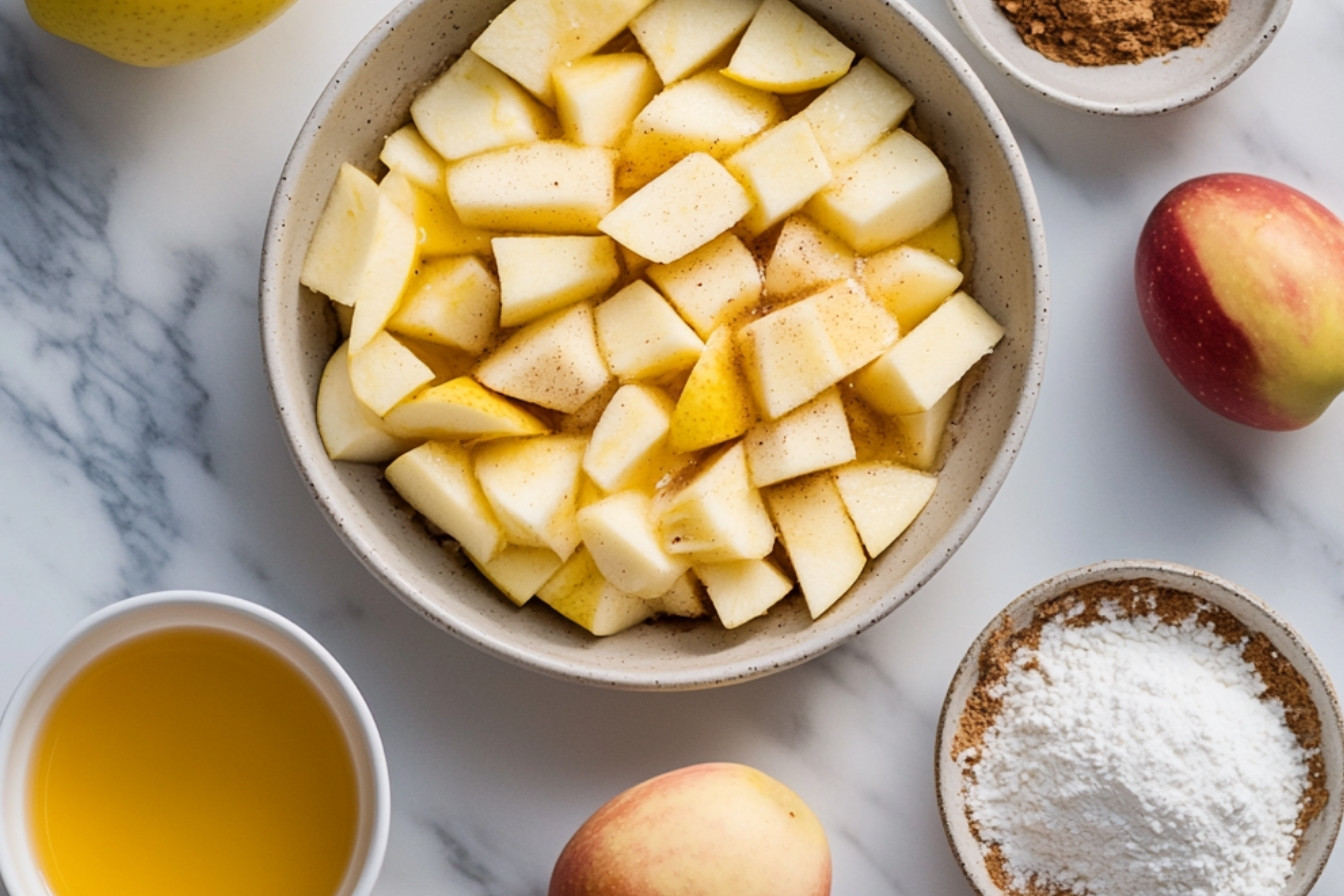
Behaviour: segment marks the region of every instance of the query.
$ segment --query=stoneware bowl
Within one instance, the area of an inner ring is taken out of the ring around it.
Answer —
[[[1269,45],[1289,12],[1292,0],[1232,0],[1226,18],[1208,33],[1204,43],[1139,63],[1091,67],[1073,66],[1049,59],[1026,44],[995,0],[947,0],[955,18],[971,41],[999,70],[1032,92],[1058,104],[1096,114],[1138,116],[1165,113],[1196,103],[1216,93],[1245,71]]]
[[[981,896],[1004,896],[1004,892],[990,877],[981,843],[973,834],[967,817],[964,773],[953,753],[967,702],[980,677],[982,664],[1005,633],[1019,632],[1028,627],[1040,605],[1083,587],[1098,583],[1139,584],[1174,589],[1233,615],[1251,636],[1263,635],[1280,657],[1287,661],[1304,681],[1320,721],[1319,757],[1328,800],[1303,833],[1293,872],[1281,891],[1282,896],[1302,896],[1312,888],[1330,856],[1344,813],[1344,729],[1336,692],[1320,660],[1297,632],[1259,598],[1231,582],[1205,572],[1175,564],[1142,560],[1119,560],[1094,564],[1057,575],[1016,598],[986,626],[958,666],[944,701],[937,733],[935,761],[938,802],[948,841],[969,882]]]
[[[390,825],[390,782],[384,750],[375,721],[356,685],[334,658],[318,641],[290,620],[256,603],[225,595],[196,591],[164,591],[133,597],[112,604],[85,618],[55,643],[30,668],[11,697],[0,720],[0,880],[9,896],[45,896],[51,892],[39,868],[28,820],[28,789],[37,738],[52,706],[74,678],[100,655],[142,635],[182,628],[205,628],[238,635],[275,653],[303,675],[330,708],[347,741],[354,768],[359,817],[354,846],[336,896],[370,896],[383,862]]]
[[[520,609],[499,595],[457,552],[443,549],[389,494],[376,467],[328,461],[316,426],[313,406],[320,376],[339,334],[327,300],[299,286],[300,263],[339,166],[345,160],[376,174],[383,138],[408,119],[408,106],[415,92],[456,57],[504,5],[503,0],[407,0],[371,32],[338,70],[297,138],[278,185],[264,243],[260,304],[264,358],[281,424],[298,469],[338,533],[381,582],[426,619],[493,655],[560,678],[629,689],[690,689],[746,680],[801,663],[841,643],[886,616],[924,584],[967,537],[999,489],[1021,444],[1037,394],[1046,337],[1047,279],[1043,230],[1028,174],[1009,128],[971,68],[927,22],[902,3],[883,0],[805,0],[800,4],[857,49],[887,67],[919,97],[914,111],[926,137],[952,170],[970,263],[967,287],[1006,328],[1006,337],[986,361],[959,414],[935,496],[911,529],[871,567],[849,593],[815,623],[795,600],[740,628],[725,632],[717,623],[644,625],[597,640],[534,600]]]

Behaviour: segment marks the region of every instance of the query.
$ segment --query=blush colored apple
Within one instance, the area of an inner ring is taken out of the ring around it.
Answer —
[[[1143,320],[1160,356],[1187,390],[1208,407],[1233,420],[1264,430],[1300,429],[1317,418],[1344,387],[1344,224],[1325,206],[1300,191],[1275,180],[1249,174],[1221,173],[1193,178],[1172,189],[1153,209],[1141,233],[1135,261],[1136,290]]]
[[[831,859],[826,835],[818,818],[794,791],[763,772],[741,764],[720,762],[692,765],[659,775],[620,793],[596,811],[575,833],[558,857],[550,882],[549,896],[669,896],[685,894],[729,894],[733,896],[827,896],[831,886]]]

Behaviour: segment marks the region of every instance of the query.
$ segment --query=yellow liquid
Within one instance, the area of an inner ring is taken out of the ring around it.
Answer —
[[[56,896],[333,896],[354,850],[358,813],[356,773],[350,750],[335,715],[303,674],[272,650],[232,633],[204,628],[179,628],[142,636],[112,649],[83,670],[58,698],[36,744],[30,794],[30,818],[41,865]]]

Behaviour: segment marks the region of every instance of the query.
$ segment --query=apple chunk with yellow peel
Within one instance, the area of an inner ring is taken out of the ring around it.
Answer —
[[[761,89],[787,94],[821,88],[837,80],[848,71],[856,53],[789,0],[763,0],[748,26],[724,71],[728,77]]]
[[[650,602],[620,590],[606,580],[586,548],[580,547],[564,563],[537,591],[536,596],[555,611],[595,636],[604,637],[616,634],[652,617],[655,613]]]
[[[347,344],[342,343],[327,361],[319,383],[316,408],[316,424],[325,449],[333,460],[369,463],[386,463],[415,445],[415,441],[393,433],[382,418],[355,396],[349,376]]]
[[[743,434],[758,417],[747,379],[742,369],[733,330],[725,325],[711,334],[678,397],[672,414],[668,439],[670,448],[676,452],[692,452],[720,444]]]
[[[433,525],[457,541],[471,556],[487,560],[493,559],[508,544],[504,530],[487,501],[476,477],[470,451],[459,442],[426,442],[396,458],[384,469],[387,481],[405,501]]]
[[[553,114],[512,79],[468,49],[438,78],[417,94],[410,107],[411,118],[423,139],[444,159],[451,161],[486,151],[554,136],[558,127]]]
[[[382,418],[389,431],[403,437],[426,439],[471,439],[544,434],[549,430],[544,423],[519,405],[489,391],[469,376],[462,376],[420,390],[388,410]]]
[[[612,377],[598,345],[592,303],[579,302],[525,325],[479,363],[475,377],[486,387],[505,395],[565,413],[574,413],[602,391]]]
[[[500,326],[507,328],[516,327],[549,312],[583,299],[597,298],[615,283],[621,272],[614,242],[605,236],[544,235],[498,236],[491,242],[500,284]]]
[[[764,495],[811,616],[816,619],[836,602],[857,580],[868,561],[863,546],[831,473],[822,471],[765,488]]]

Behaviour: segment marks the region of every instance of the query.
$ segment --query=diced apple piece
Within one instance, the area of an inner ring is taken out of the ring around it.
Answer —
[[[745,191],[722,165],[708,154],[696,152],[689,155],[620,203],[599,222],[600,229],[644,258],[661,263],[674,261],[728,230],[749,210],[751,202]]]
[[[963,250],[961,240],[960,224],[954,212],[950,211],[935,223],[909,238],[905,244],[913,248],[926,249],[954,265],[960,265],[963,258]]]
[[[704,339],[722,324],[730,321],[757,305],[762,294],[762,277],[754,255],[738,237],[731,233],[723,233],[686,255],[669,263],[650,265],[645,275],[656,284],[686,322]]]
[[[882,304],[897,318],[902,332],[909,332],[961,286],[964,276],[958,268],[933,252],[903,244],[882,251],[866,259],[863,266],[863,284],[870,296]]]
[[[423,262],[411,279],[399,306],[387,323],[387,328],[394,333],[457,348],[472,354],[480,354],[496,334],[500,305],[499,284],[489,269],[477,256],[449,256]]]
[[[692,152],[703,152],[722,160],[743,146],[753,137],[783,119],[784,115],[779,99],[773,94],[737,83],[713,71],[706,71],[666,87],[643,108],[632,123],[629,134],[621,146],[621,160],[618,169],[618,184],[625,189],[637,188],[668,169],[679,159]]]
[[[504,73],[468,49],[437,79],[418,93],[410,107],[411,118],[423,139],[446,160],[458,160],[478,153],[550,137],[556,133],[556,124],[550,111]]]
[[[329,457],[334,460],[370,463],[384,463],[414,446],[415,441],[392,434],[382,419],[354,395],[347,365],[348,354],[346,344],[342,343],[328,360],[319,383],[316,405],[316,420],[320,436]]]
[[[672,84],[699,69],[730,46],[744,32],[761,0],[656,0],[630,22],[630,30],[651,61],[664,84]]]
[[[657,499],[658,527],[664,548],[671,553],[690,556],[695,562],[715,562],[727,560],[764,557],[770,552],[776,539],[774,528],[759,492],[751,482],[745,451],[741,443],[736,443],[715,456],[687,485]]]
[[[703,585],[697,577],[689,571],[678,578],[671,588],[663,594],[648,601],[655,613],[684,618],[699,618],[709,615],[709,606]]]
[[[748,85],[778,93],[796,93],[827,86],[842,77],[849,69],[855,57],[855,52],[788,0],[764,0],[754,15],[724,71],[727,76]]]
[[[833,168],[845,167],[901,122],[914,104],[914,95],[888,72],[869,58],[859,60],[843,77],[830,86],[798,114],[811,124],[825,155]]]
[[[748,190],[753,199],[753,207],[741,224],[751,236],[758,235],[800,208],[832,178],[831,169],[807,121],[795,116],[771,128],[726,160],[725,165]]]
[[[564,560],[572,554],[581,540],[575,517],[580,487],[580,470],[585,440],[579,436],[556,434],[484,442],[475,450],[475,473],[488,503],[513,544],[548,548]]]
[[[936,222],[952,208],[952,188],[947,169],[931,149],[904,129],[898,129],[880,140],[851,163],[837,170],[832,182],[809,201],[805,209],[819,224],[838,235],[860,254],[871,254],[902,241]]]
[[[352,390],[357,399],[377,415],[384,415],[395,405],[434,379],[434,371],[403,343],[384,330],[379,332],[361,350],[349,352],[348,366]]]
[[[545,424],[522,407],[486,389],[468,376],[462,376],[421,390],[390,409],[383,418],[390,431],[405,437],[427,439],[467,439],[538,435],[549,431]]]
[[[621,272],[614,242],[606,236],[540,235],[495,237],[492,243],[499,279],[501,300],[500,325],[506,328],[512,328],[583,299],[596,298],[615,283]]]
[[[704,347],[701,340],[658,291],[642,280],[635,280],[595,308],[595,316],[599,346],[611,370],[623,382],[654,378],[687,369],[694,365]]]
[[[615,151],[606,148],[582,146],[562,141],[544,140],[487,152],[468,158],[449,168],[446,179],[448,195],[462,222],[467,226],[502,231],[580,234],[597,233],[597,224],[615,205]]]
[[[705,586],[720,622],[726,629],[733,629],[764,614],[793,590],[794,583],[767,559],[747,559],[695,565],[692,569]]]
[[[812,618],[816,619],[836,602],[857,580],[867,561],[863,547],[830,472],[823,471],[776,485],[765,490],[764,495]]]
[[[742,438],[753,485],[759,488],[809,473],[843,464],[855,459],[856,451],[838,387],[832,386],[810,401],[776,420],[760,422],[750,429]]]
[[[310,289],[328,296],[332,301],[352,307],[360,290],[361,281],[365,278],[365,260],[373,240],[380,194],[377,183],[365,173],[349,163],[343,163],[339,169],[326,203],[316,225],[301,269],[300,282]]]
[[[490,251],[490,232],[466,227],[450,204],[442,186],[432,191],[417,185],[399,171],[390,171],[379,183],[379,188],[395,203],[410,215],[416,231],[416,248],[420,258],[474,253],[488,255]]]
[[[958,292],[942,304],[927,318],[860,373],[855,380],[856,388],[865,401],[888,414],[910,414],[928,410],[982,357],[994,347],[1004,334],[1003,328],[965,292]]]
[[[651,0],[515,0],[501,11],[470,46],[474,52],[510,76],[547,105],[554,105],[554,94],[551,76],[556,66],[596,51],[623,30]]]
[[[441,193],[444,187],[445,161],[424,139],[415,124],[405,124],[388,136],[378,158],[391,172],[399,174],[420,188],[435,193]]]
[[[603,637],[618,633],[652,617],[655,611],[649,602],[620,590],[606,581],[587,550],[579,548],[565,563],[537,592],[537,597],[563,616],[596,636]]]
[[[793,297],[816,291],[820,287],[857,276],[857,256],[845,243],[826,231],[805,215],[796,214],[786,218],[782,225],[777,239],[765,266],[764,285],[766,292],[776,299]]]
[[[626,52],[586,56],[558,66],[553,73],[557,114],[565,138],[580,144],[615,147],[624,139],[637,115],[659,91],[661,84],[650,60],[641,53]]]
[[[507,545],[491,560],[481,560],[467,552],[468,557],[483,575],[517,606],[522,606],[535,596],[539,588],[557,572],[563,564],[554,552],[544,548]]]
[[[593,430],[583,458],[583,470],[593,482],[607,492],[615,492],[634,482],[651,462],[660,448],[665,445],[670,426],[672,402],[663,391],[655,387],[637,384],[622,385],[607,405]]]
[[[852,279],[826,287],[804,300],[818,305],[828,337],[835,346],[846,374],[853,372],[876,358],[897,340],[899,327],[894,317],[883,307],[870,299],[865,291]]]
[[[891,418],[902,438],[900,454],[903,461],[914,468],[925,471],[932,471],[937,463],[941,446],[946,434],[952,413],[955,408],[959,387],[955,384],[929,410],[911,414],[895,415]]]
[[[393,460],[384,471],[386,479],[403,499],[433,525],[458,542],[472,556],[489,561],[505,548],[506,541],[504,531],[485,498],[475,477],[469,452],[460,443],[431,441],[424,443]]]
[[[867,462],[845,465],[833,471],[835,483],[851,519],[869,556],[876,557],[904,532],[932,497],[937,481],[936,476],[894,463]]]
[[[672,414],[668,439],[670,448],[676,452],[690,452],[722,443],[743,434],[758,417],[751,397],[749,384],[742,370],[733,331],[727,327],[721,327],[710,335],[678,398]]]
[[[745,325],[738,333],[738,344],[742,357],[742,365],[757,405],[768,419],[774,419],[803,404],[836,383],[846,375],[844,362],[828,335],[821,311],[816,302],[800,301],[774,311]]]
[[[584,545],[605,578],[619,589],[646,599],[655,598],[669,590],[675,582],[689,567],[689,559],[665,551],[653,520],[650,495],[638,490],[625,490],[606,497],[579,510],[577,520]]]
[[[525,325],[480,362],[475,377],[486,387],[505,395],[565,413],[575,413],[602,390],[612,378],[598,346],[592,306],[586,302],[579,302]]]

